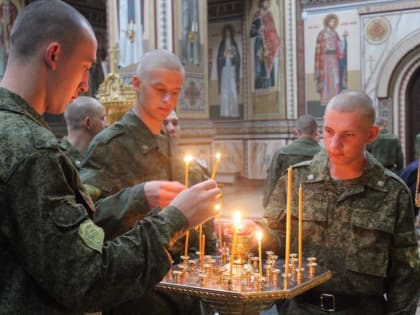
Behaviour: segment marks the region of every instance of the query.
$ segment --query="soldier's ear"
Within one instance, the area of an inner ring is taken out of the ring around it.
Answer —
[[[44,60],[46,64],[50,69],[54,71],[56,70],[59,59],[61,52],[61,44],[55,41],[50,43],[49,43],[47,47],[45,49],[44,56]]]
[[[91,125],[91,120],[89,116],[86,116],[85,118],[84,116],[83,123],[86,129],[90,129]]]
[[[379,132],[379,127],[377,125],[373,125],[371,128],[369,138],[368,136],[368,140],[367,144],[371,144],[376,138]]]
[[[139,77],[135,75],[136,76],[133,76],[132,80],[132,84],[135,91],[138,91],[142,82],[140,78]]]

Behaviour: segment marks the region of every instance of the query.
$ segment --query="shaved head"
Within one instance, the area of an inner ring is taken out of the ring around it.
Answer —
[[[78,42],[85,38],[87,30],[94,33],[89,23],[76,9],[62,1],[58,0],[39,0],[29,4],[28,6],[24,7],[15,20],[11,33],[11,50],[10,57],[25,62],[35,55],[33,51],[37,51],[47,43],[53,41],[59,42],[62,46],[64,54],[71,55]]]
[[[104,110],[103,105],[96,99],[92,97],[84,96],[78,96],[72,103],[68,105],[64,113],[64,117],[68,128],[68,130],[76,130],[82,128],[84,117],[90,117],[101,116]]]
[[[366,119],[369,124],[373,125],[375,121],[375,109],[372,101],[370,97],[366,93],[359,91],[344,91],[331,99],[327,105],[326,112],[329,110],[333,110],[341,112],[360,112]]]
[[[178,57],[172,53],[166,50],[161,49],[157,49],[148,52],[143,55],[138,65],[137,70],[137,76],[143,80],[147,79],[148,75],[153,71],[160,68],[166,70],[178,71],[184,75],[185,75],[185,71],[183,66]]]

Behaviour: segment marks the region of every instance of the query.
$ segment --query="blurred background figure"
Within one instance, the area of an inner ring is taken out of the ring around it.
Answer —
[[[175,140],[177,140],[180,138],[181,130],[178,117],[175,111],[171,111],[171,112],[164,121],[163,124],[163,132]]]
[[[267,171],[267,175],[264,186],[263,206],[266,207],[272,192],[275,187],[278,180],[288,167],[294,164],[310,159],[323,148],[318,144],[319,138],[318,126],[314,117],[310,115],[302,115],[296,120],[294,133],[296,134],[297,140],[281,148],[275,152],[270,165]]]
[[[388,121],[385,117],[381,117],[376,120],[376,124],[380,130],[376,139],[373,143],[367,146],[367,150],[386,168],[396,173],[398,173],[403,167],[404,163],[404,159],[401,144],[397,136],[391,133],[387,128]]]
[[[91,141],[96,134],[103,130],[107,126],[105,110],[104,106],[95,98],[87,96],[78,96],[72,103],[68,105],[64,113],[64,117],[66,121],[67,129],[67,136],[62,138],[61,147],[65,149],[77,167],[79,167],[81,160],[85,154]]]
[[[174,109],[166,118],[163,123],[162,132],[170,137],[170,141],[174,143],[171,145],[171,149],[174,153],[179,154],[178,140],[180,140],[181,132],[181,128],[180,124],[179,119]],[[194,157],[193,162],[200,168],[202,173],[207,177],[210,177],[210,173],[209,171],[207,162],[205,160]]]
[[[417,159],[407,164],[405,168],[401,169],[398,174],[407,185],[411,192],[414,210],[416,217],[418,215],[420,200],[416,203],[416,194],[418,175],[418,167],[419,163],[418,159],[420,156],[420,134],[416,135],[415,150]]]

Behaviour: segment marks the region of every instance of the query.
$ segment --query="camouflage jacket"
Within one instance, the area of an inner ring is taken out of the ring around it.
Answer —
[[[103,243],[103,230],[91,221],[94,211],[92,202],[83,188],[77,172],[69,158],[60,148],[58,142],[41,117],[25,100],[5,89],[0,89],[0,285],[0,314],[80,314],[84,311],[94,311],[143,294],[166,274],[170,267],[170,262],[167,249],[180,234],[185,232],[188,225],[182,213],[175,208],[170,207],[138,224],[135,228],[116,240]]]
[[[79,169],[81,165],[83,158],[82,154],[68,141],[67,137],[63,137],[61,141],[60,140],[60,145],[61,149],[65,151],[68,155],[74,164],[77,169]]]
[[[92,140],[81,169],[81,176],[83,183],[94,187],[100,191],[100,196],[96,201],[97,210],[95,216],[95,222],[104,228],[107,237],[113,237],[122,233],[148,214],[149,209],[144,195],[143,186],[138,184],[153,180],[177,180],[182,183],[184,182],[184,164],[183,160],[170,153],[176,151],[176,144],[169,141],[168,137],[161,135],[157,136],[153,135],[143,122],[137,117],[133,111],[128,111],[121,120],[101,132]],[[206,252],[213,255],[216,250],[216,240],[213,222],[209,221],[204,226],[203,232],[206,237]],[[205,179],[193,162],[190,173],[190,183],[194,184]],[[179,255],[183,249],[183,241],[181,238],[170,251],[175,261],[179,259]],[[191,231],[190,236],[190,252],[194,254],[197,248],[196,231]],[[130,206],[133,200],[141,200],[145,207],[136,209]],[[123,204],[123,210],[117,204]]]
[[[394,172],[397,172],[403,168],[404,164],[404,159],[401,144],[397,136],[396,136],[386,129],[381,129],[376,139],[372,144],[368,145],[367,149],[385,168],[389,169]]]
[[[266,207],[268,203],[271,194],[278,180],[288,167],[294,164],[312,159],[312,157],[322,149],[320,145],[310,137],[301,137],[295,141],[281,148],[274,153],[271,163],[267,171],[267,175],[264,186],[263,206]]]
[[[418,298],[419,286],[419,255],[410,192],[398,177],[384,168],[367,152],[367,165],[363,175],[358,179],[347,181],[335,181],[329,176],[328,161],[325,151],[321,151],[310,161],[300,163],[293,167],[292,237],[291,252],[297,252],[298,186],[303,185],[303,257],[316,256],[318,264],[332,271],[333,278],[315,289],[319,291],[337,294],[381,297],[387,293],[386,314],[414,314]],[[277,250],[284,258],[285,211],[287,188],[287,174],[278,181],[265,211],[264,220],[269,232],[276,237]],[[339,314],[367,314],[361,305],[352,313]],[[296,314],[292,311],[286,314]]]

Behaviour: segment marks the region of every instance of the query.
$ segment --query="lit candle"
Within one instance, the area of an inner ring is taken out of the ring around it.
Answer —
[[[205,235],[202,235],[202,247],[201,245],[202,249],[202,257],[204,257],[205,253]]]
[[[302,185],[300,185],[299,188],[298,210],[298,221],[299,219],[298,226],[298,252],[299,260],[298,264],[299,272],[303,271],[302,270],[302,223],[303,218],[302,217]]]
[[[233,224],[232,228],[233,232],[233,236],[231,250],[230,272],[230,279],[232,279],[233,270],[234,260],[237,238],[237,231],[239,226],[240,218],[240,214],[239,212],[235,212],[233,218]]]
[[[290,166],[288,169],[288,179],[287,198],[286,219],[286,231],[285,258],[285,280],[287,284],[287,282],[289,271],[289,257],[290,253],[291,223],[291,215],[292,193],[292,169]]]
[[[193,158],[189,155],[187,155],[184,157],[185,169],[185,178],[184,183],[185,181],[185,186],[188,187],[189,185],[189,165],[192,159]]]
[[[218,153],[216,155],[216,161],[212,171],[211,178],[212,179],[214,179],[218,168],[220,163],[221,155],[222,154]]]
[[[262,277],[262,233],[263,232],[259,231],[257,233],[258,246],[259,262],[259,278],[261,281]]]
[[[189,236],[189,231],[187,231],[185,241],[184,254],[184,258],[186,262],[188,255]]]

